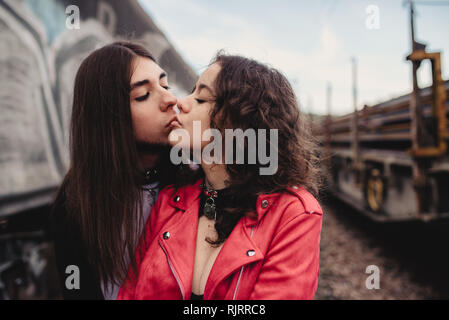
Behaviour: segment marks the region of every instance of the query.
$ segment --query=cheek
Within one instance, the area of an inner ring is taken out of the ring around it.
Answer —
[[[162,122],[159,118],[157,113],[153,112],[148,104],[144,103],[137,105],[131,105],[131,114],[133,126],[134,131],[137,137],[137,138],[141,138],[145,136],[153,134],[159,130]]]

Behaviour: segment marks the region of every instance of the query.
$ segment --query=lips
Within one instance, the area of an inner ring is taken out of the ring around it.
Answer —
[[[177,127],[180,128],[182,127],[182,124],[177,115],[175,116],[171,119],[170,120],[166,126],[166,127],[173,128]]]

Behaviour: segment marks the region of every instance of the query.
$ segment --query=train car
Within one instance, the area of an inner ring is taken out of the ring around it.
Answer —
[[[449,217],[449,153],[447,149],[449,133],[448,121],[449,109],[449,81],[443,81],[437,77],[439,70],[435,69],[434,83],[430,86],[400,97],[371,106],[366,106],[361,110],[354,113],[338,117],[327,117],[314,127],[315,133],[320,137],[323,148],[324,162],[328,173],[327,177],[329,191],[355,208],[360,212],[377,221],[431,220]]]
[[[412,90],[409,94],[371,106],[365,106],[361,111],[357,110],[357,92],[354,80],[354,112],[340,117],[324,117],[312,127],[316,136],[320,137],[327,175],[328,190],[366,215],[377,221],[433,220],[449,217],[449,157],[448,148],[449,82],[442,79],[440,52],[427,52],[426,44],[415,41],[414,2],[409,0],[411,47],[411,52],[406,58],[412,66]],[[429,87],[419,88],[418,71],[424,62],[429,64],[432,82]],[[354,79],[356,79],[356,69],[354,60]]]

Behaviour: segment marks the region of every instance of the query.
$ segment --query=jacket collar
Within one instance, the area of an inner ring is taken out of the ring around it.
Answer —
[[[201,189],[199,186],[204,182],[204,178],[202,178],[197,180],[194,184],[179,188],[178,190],[174,190],[169,202],[172,207],[185,211],[186,211],[193,202],[198,199],[201,193]],[[281,193],[275,193],[271,194],[263,194],[258,196],[256,203],[257,219],[253,219],[249,217],[245,217],[245,226],[251,226],[257,224],[263,217],[268,211],[276,201],[280,194]]]
[[[185,211],[190,205],[193,202],[200,196],[201,191],[200,184],[204,183],[204,178],[202,178],[197,180],[194,184],[183,187],[175,191],[170,199],[170,205],[181,210]],[[257,219],[252,219],[249,217],[245,217],[245,226],[251,226],[258,223],[276,202],[281,193],[274,193],[272,194],[263,194],[258,196],[256,203]],[[322,210],[318,202],[304,187],[293,186],[288,188],[287,187],[287,192],[297,197],[301,202],[307,213],[322,213]]]
[[[197,180],[194,184],[181,187],[173,192],[171,197],[169,203],[172,207],[185,211],[200,195],[201,191],[200,185],[205,180],[202,178]]]
[[[318,202],[314,197],[314,196],[307,191],[307,190],[302,187],[294,186],[287,188],[288,192],[295,196],[300,200],[302,204],[305,209],[305,212],[311,214],[315,213],[322,214],[323,212],[321,207]]]
[[[292,186],[293,187],[288,187],[286,191],[290,194],[298,198],[302,204],[305,210],[305,212],[311,214],[316,213],[323,214],[322,209],[319,204],[317,200],[307,190],[302,187]],[[268,194],[263,194],[258,197],[256,205],[257,211],[257,220],[245,217],[247,226],[251,226],[259,223],[266,213],[266,212],[270,210],[272,206],[277,206],[277,201],[281,194],[282,193],[278,193]]]

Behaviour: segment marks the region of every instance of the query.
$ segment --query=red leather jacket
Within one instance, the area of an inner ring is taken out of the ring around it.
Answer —
[[[238,222],[225,242],[214,263],[205,287],[204,299],[238,299],[242,300],[253,299],[313,299],[318,284],[319,268],[320,236],[323,214],[319,204],[313,196],[301,187],[294,187],[285,192],[258,196],[257,202],[257,220],[244,217]],[[148,299],[155,300],[190,299],[191,294],[198,222],[199,198],[202,179],[192,185],[181,188],[175,193],[173,188],[168,187],[161,192],[147,222],[146,239],[142,239],[138,249],[137,261],[138,269],[137,277],[130,271],[129,278],[121,288],[117,299]]]

